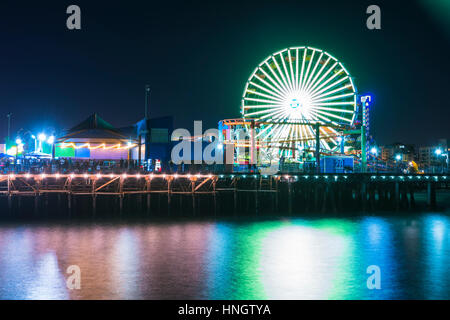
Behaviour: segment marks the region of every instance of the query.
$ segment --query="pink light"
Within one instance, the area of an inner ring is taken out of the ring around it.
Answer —
[[[84,174],[84,178],[88,179],[86,178],[88,178],[88,174]]]
[[[75,176],[76,175],[72,173],[70,176],[72,180]]]
[[[99,172],[96,176],[98,180],[99,179],[102,177],[100,173]]]

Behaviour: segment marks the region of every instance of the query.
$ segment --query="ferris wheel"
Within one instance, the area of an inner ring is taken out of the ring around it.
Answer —
[[[336,128],[352,125],[356,115],[356,91],[352,78],[341,62],[325,51],[309,47],[294,47],[285,49],[273,54],[264,60],[253,72],[246,84],[242,99],[241,112],[244,119],[250,119],[260,124],[256,133],[256,138],[260,143],[277,152],[279,156],[294,156],[296,150],[315,148],[315,124],[320,123],[320,147],[325,152],[332,152],[339,147],[340,135]]]

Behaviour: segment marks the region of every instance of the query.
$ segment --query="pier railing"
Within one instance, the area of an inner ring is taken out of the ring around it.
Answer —
[[[446,175],[384,175],[362,174],[340,175],[299,175],[221,174],[119,174],[30,174],[0,174],[0,208],[6,208],[9,216],[20,215],[31,211],[35,214],[53,211],[57,215],[95,215],[99,212],[116,212],[120,214],[128,212],[138,212],[144,214],[175,214],[188,215],[205,214],[209,215],[226,214],[258,214],[266,212],[279,213],[324,212],[394,210],[407,210],[416,208],[416,194],[421,193],[426,196],[427,207],[433,209],[437,207],[436,198],[436,190],[449,190],[450,178]]]

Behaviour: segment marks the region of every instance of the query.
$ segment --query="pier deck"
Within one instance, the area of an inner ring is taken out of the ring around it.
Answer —
[[[428,209],[436,209],[436,191],[450,189],[450,177],[446,175],[380,175],[370,174],[327,175],[287,174],[271,176],[255,174],[222,174],[218,175],[164,174],[18,174],[0,175],[0,205],[2,216],[20,215],[24,211],[32,211],[36,215],[53,211],[58,215],[95,215],[100,212],[123,214],[129,212],[136,212],[144,214],[180,214],[186,216],[201,214],[213,215],[222,214],[260,214],[265,212],[278,213],[324,212],[394,210],[410,210],[416,208],[416,193],[426,194],[426,204]]]

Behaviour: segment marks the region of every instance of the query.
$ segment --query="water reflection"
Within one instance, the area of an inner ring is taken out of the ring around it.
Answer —
[[[1,227],[0,232],[0,298],[5,299],[392,299],[417,298],[450,299],[450,275],[449,216],[431,214],[416,217],[390,218],[366,217],[351,219],[300,219],[239,223],[223,222],[155,223],[135,225],[104,225]],[[369,265],[379,265],[382,275],[382,290],[369,290],[366,286],[367,276],[366,270]],[[81,290],[66,289],[67,268],[70,264],[81,267]]]

